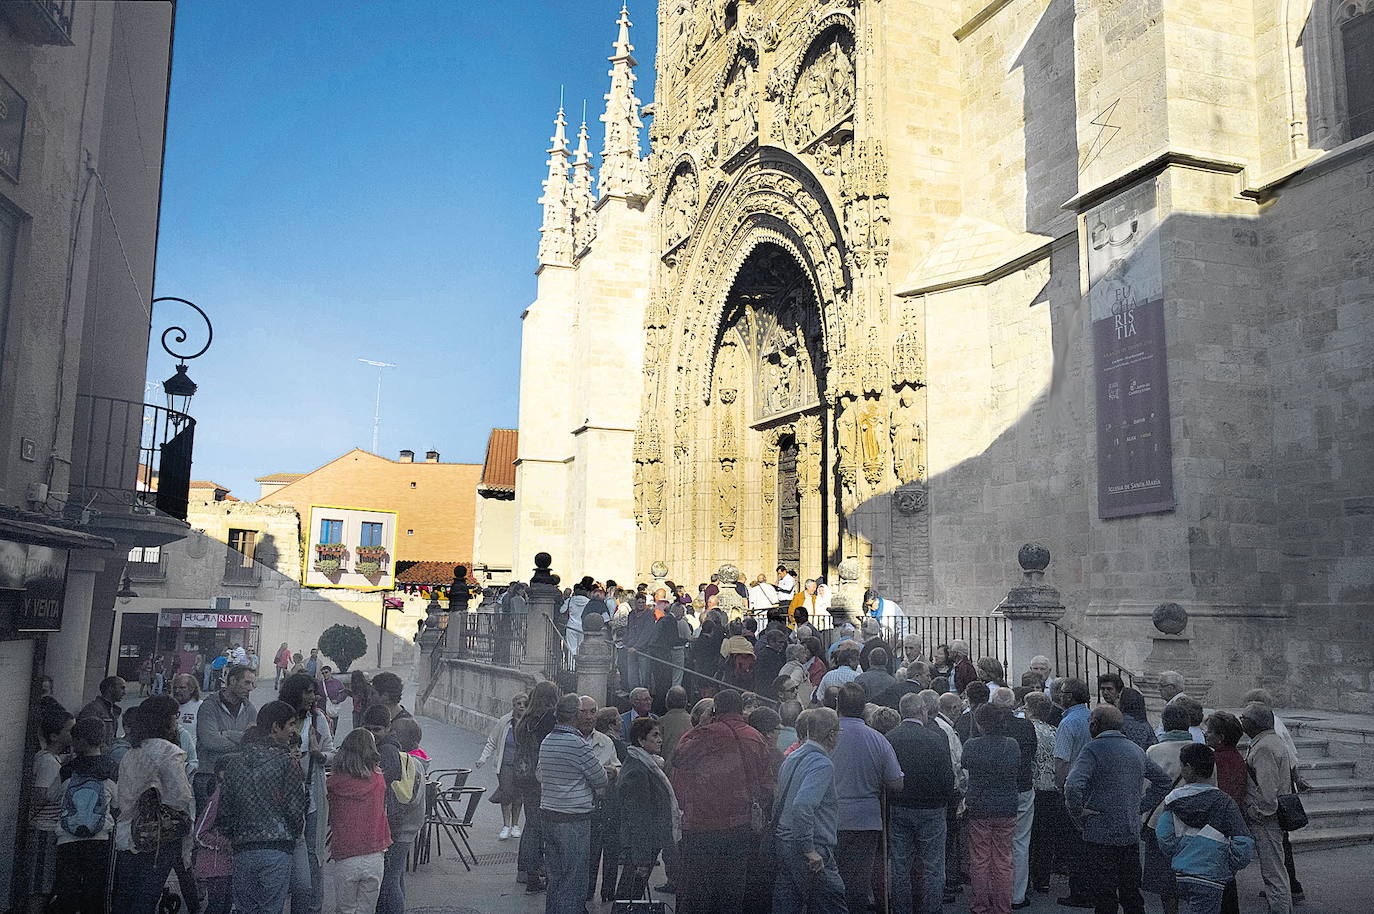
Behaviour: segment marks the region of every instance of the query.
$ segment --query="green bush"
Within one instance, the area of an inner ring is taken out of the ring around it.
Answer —
[[[324,631],[318,639],[318,647],[323,654],[334,660],[340,673],[348,672],[351,664],[367,653],[367,640],[362,630],[356,626],[345,626],[341,624],[334,624]]]
[[[380,563],[376,561],[359,561],[356,566],[357,572],[363,576],[369,578],[377,577],[380,573],[381,569]]]

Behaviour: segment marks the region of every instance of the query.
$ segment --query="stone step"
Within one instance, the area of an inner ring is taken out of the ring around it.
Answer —
[[[1317,759],[1300,759],[1298,766],[1300,773],[1311,783],[1315,784],[1319,782],[1337,780],[1348,780],[1354,777],[1356,764],[1353,760],[1348,760],[1332,758],[1321,758]]]
[[[1333,848],[1374,842],[1374,826],[1359,826],[1335,828],[1314,828],[1310,826],[1290,834],[1290,841],[1295,852]]]
[[[1309,798],[1314,802],[1324,805],[1333,802],[1349,802],[1374,801],[1374,781],[1353,778],[1331,780],[1313,781],[1311,789],[1303,794],[1305,805]]]
[[[1335,796],[1319,801],[1315,799],[1309,801],[1305,799],[1304,807],[1310,819],[1309,829],[1321,830],[1354,827],[1374,827],[1374,800],[1340,802]]]
[[[1299,737],[1294,739],[1294,744],[1297,749],[1300,760],[1330,757],[1330,740],[1314,737]]]

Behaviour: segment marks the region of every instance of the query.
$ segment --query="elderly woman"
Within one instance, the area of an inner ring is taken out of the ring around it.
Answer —
[[[694,705],[690,715],[691,719],[691,726],[694,728],[704,726],[710,723],[713,715],[714,707],[714,698],[703,698]]]
[[[1003,666],[998,659],[990,657],[985,657],[977,660],[976,665],[978,679],[988,685],[990,691],[996,688],[1006,686],[1006,678]]]
[[[521,803],[520,794],[515,784],[515,762],[516,750],[515,729],[525,712],[528,702],[528,695],[522,692],[512,697],[512,710],[497,720],[490,732],[484,749],[474,765],[479,769],[494,756],[497,775],[498,788],[492,801],[501,803],[503,824],[498,836],[498,841],[521,837],[520,819]]]
[[[617,789],[620,805],[620,841],[622,869],[616,891],[616,899],[637,900],[644,896],[649,877],[661,852],[673,846],[680,838],[681,815],[670,783],[662,767],[663,734],[661,725],[653,718],[639,718],[631,724],[629,749],[617,779]]]

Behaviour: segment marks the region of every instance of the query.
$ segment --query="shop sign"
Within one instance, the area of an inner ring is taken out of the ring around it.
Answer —
[[[218,614],[217,627],[224,628],[249,628],[252,624],[252,619],[251,614],[245,613],[232,613],[226,614],[222,613]]]
[[[5,540],[0,540],[0,589],[21,590],[24,586],[24,578],[27,559],[27,549],[26,545]]]
[[[25,568],[24,588],[15,622],[15,628],[20,631],[59,631],[61,627],[68,556],[68,550],[42,546],[28,545]]]
[[[217,622],[218,614],[212,612],[208,613],[198,613],[186,612],[181,614],[181,627],[186,628],[217,628]]]
[[[159,618],[159,626],[165,628],[250,628],[253,624],[253,614],[247,613],[186,612],[178,611],[162,611]]]

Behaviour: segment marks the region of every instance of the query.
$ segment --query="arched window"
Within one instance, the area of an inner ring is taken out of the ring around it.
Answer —
[[[1343,59],[1346,119],[1346,139],[1353,139],[1374,132],[1374,8],[1358,13],[1339,24],[1341,52]],[[1350,4],[1351,11],[1360,9],[1354,4]]]

